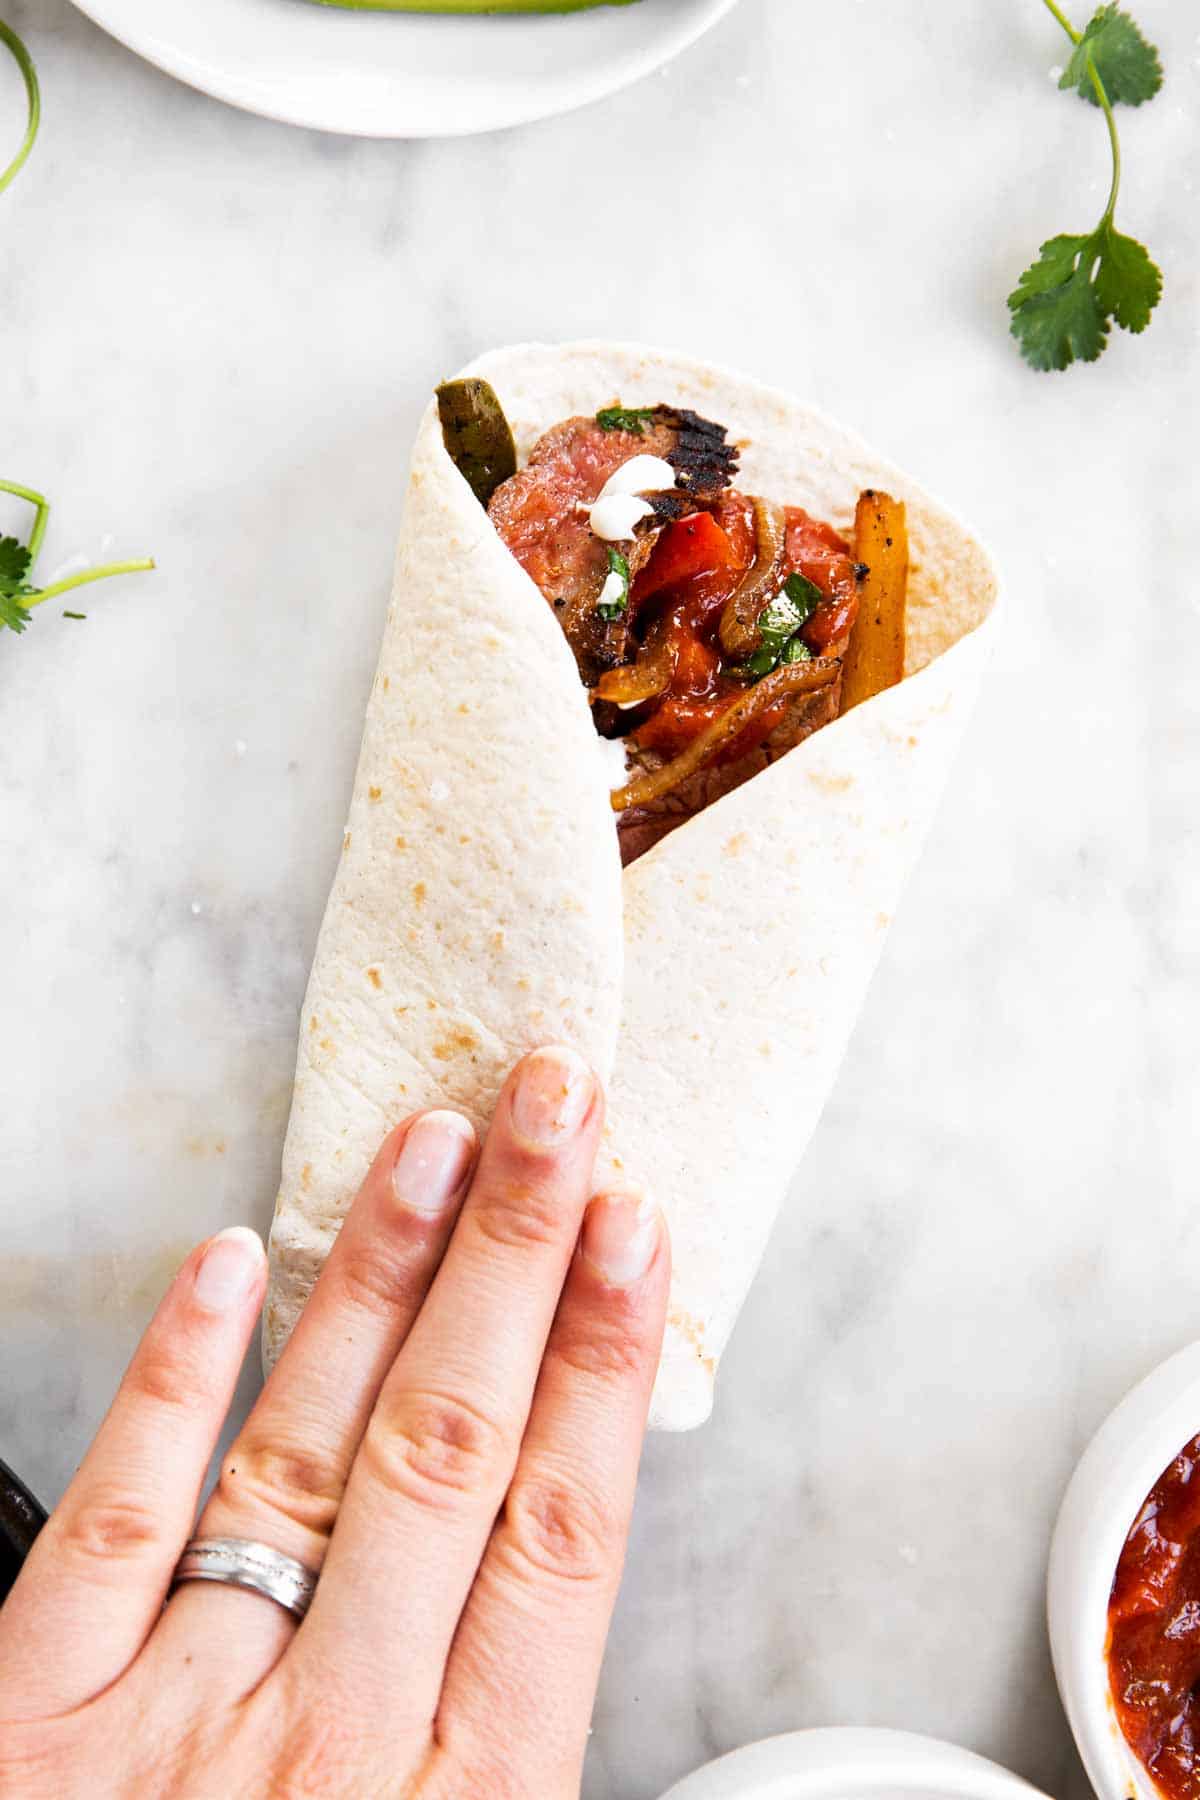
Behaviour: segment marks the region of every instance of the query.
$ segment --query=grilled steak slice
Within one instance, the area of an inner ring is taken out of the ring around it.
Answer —
[[[633,544],[621,546],[635,575],[649,554],[660,526],[716,497],[732,481],[738,454],[727,442],[724,428],[691,412],[660,407],[644,422],[642,431],[606,430],[590,417],[575,417],[551,429],[535,444],[526,467],[495,490],[487,511],[499,535],[554,607],[574,653],[582,680],[591,689],[603,673],[628,658],[628,620],[602,620],[595,604],[609,572],[608,546],[591,532],[587,511],[615,470],[637,454],[663,457],[677,472],[677,490],[648,497],[655,513],[640,526]]]

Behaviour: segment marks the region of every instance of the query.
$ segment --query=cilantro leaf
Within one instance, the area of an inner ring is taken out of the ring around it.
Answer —
[[[729,668],[728,673],[753,682],[770,673],[782,663],[788,664],[811,659],[811,653],[798,634],[823,598],[821,590],[800,573],[789,575],[779,594],[765,606],[757,621],[761,644],[742,664]]]
[[[29,572],[31,557],[30,549],[11,536],[0,536],[0,593],[19,593]]]
[[[1061,89],[1074,89],[1093,106],[1101,105],[1089,68],[1089,52],[1110,102],[1137,106],[1154,97],[1162,86],[1163,74],[1158,50],[1146,39],[1133,19],[1116,4],[1101,4],[1086,27],[1067,64],[1058,84]]]
[[[797,604],[784,589],[767,606],[759,616],[758,625],[762,648],[770,652],[776,662],[785,645],[797,632],[807,616],[802,606]]]
[[[1042,244],[1038,260],[1025,270],[1007,303],[1013,315],[1010,329],[1026,361],[1036,370],[1063,370],[1076,361],[1095,361],[1105,349],[1111,320],[1134,333],[1144,330],[1161,293],[1162,276],[1142,245],[1118,232],[1107,215],[1093,233],[1083,236],[1061,235]]]
[[[606,600],[602,597],[597,604],[597,613],[607,622],[612,622],[624,615],[628,604],[631,576],[629,563],[625,556],[613,547],[607,550],[609,574],[601,595],[612,592],[614,597]],[[620,586],[619,597],[615,592],[618,582]]]
[[[799,612],[799,622],[803,625],[825,598],[816,584],[799,572],[795,572],[788,576],[783,591]]]
[[[26,580],[31,564],[30,549],[11,536],[1,536],[0,541],[0,628],[7,628],[19,633],[24,631],[31,618],[30,610],[23,604],[24,598],[32,592]]]
[[[654,417],[655,408],[626,409],[617,406],[599,411],[596,415],[596,422],[605,432],[622,431],[641,437],[645,434],[646,423]]]
[[[1107,323],[1089,275],[1094,258],[1092,238],[1063,235],[1043,243],[1038,260],[1022,273],[1017,287],[1007,299],[1013,315],[1010,328],[1027,363],[1041,371],[1065,369],[1076,360],[1096,361],[1107,342]]]
[[[0,628],[7,628],[19,633],[23,632],[31,620],[31,614],[28,608],[24,606],[17,592],[0,587]]]
[[[1150,322],[1151,315],[1161,296],[1163,283],[1162,274],[1144,246],[1133,238],[1117,232],[1110,221],[1103,228],[1103,247],[1095,282],[1097,295],[1101,305],[1121,327],[1135,334],[1142,332]]]

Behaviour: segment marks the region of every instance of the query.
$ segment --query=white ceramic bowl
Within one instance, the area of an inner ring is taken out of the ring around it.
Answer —
[[[960,1748],[902,1732],[852,1728],[805,1731],[769,1739],[726,1756],[675,1785],[662,1800],[1047,1800],[1027,1783],[1002,1768]]]
[[[439,137],[487,131],[544,117],[596,100],[644,76],[687,47],[734,6],[737,0],[658,0],[567,15],[441,16],[343,10],[305,0],[75,0],[81,11],[138,54],[189,84],[234,105],[286,122],[367,137]]]
[[[1123,1740],[1110,1700],[1106,1654],[1108,1604],[1113,1578],[1127,1534],[1144,1501],[1174,1457],[1200,1432],[1200,1346],[1198,1342],[1176,1354],[1131,1391],[1101,1426],[1079,1462],[1063,1500],[1052,1543],[1048,1579],[1048,1615],[1052,1653],[1060,1693],[1082,1758],[1099,1800],[1160,1800],[1159,1791]]]

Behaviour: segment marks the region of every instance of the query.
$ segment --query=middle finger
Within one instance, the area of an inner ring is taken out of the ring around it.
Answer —
[[[433,1719],[450,1642],[515,1466],[541,1361],[588,1197],[603,1108],[598,1084],[583,1061],[571,1051],[545,1048],[520,1063],[500,1099],[471,1192],[427,1302],[383,1387],[352,1470],[319,1590],[289,1662],[302,1687],[336,1659],[365,1711],[383,1711],[393,1732],[401,1693],[408,1726],[419,1730]]]

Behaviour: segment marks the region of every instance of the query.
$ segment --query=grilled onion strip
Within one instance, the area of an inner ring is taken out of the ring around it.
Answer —
[[[765,712],[784,701],[820,689],[836,679],[842,666],[839,658],[824,658],[782,665],[737,697],[681,754],[658,769],[641,774],[611,795],[612,809],[618,813],[655,802],[699,770]]]
[[[720,646],[729,660],[744,661],[760,646],[758,621],[765,608],[777,595],[781,586],[786,546],[786,517],[783,507],[756,497],[753,504],[757,541],[755,561],[723,609],[719,628]]]

